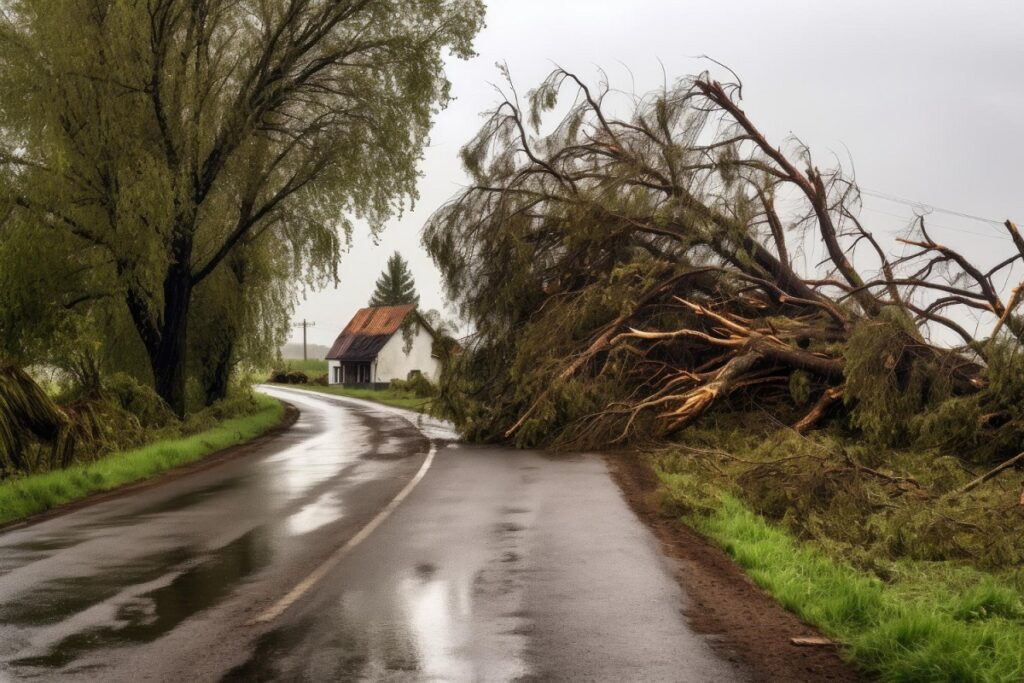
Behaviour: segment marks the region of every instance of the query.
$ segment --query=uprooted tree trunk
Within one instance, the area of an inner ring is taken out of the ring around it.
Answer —
[[[702,73],[665,91],[612,104],[613,91],[605,85],[595,93],[573,74],[557,70],[533,92],[526,112],[514,96],[501,104],[462,154],[475,183],[431,217],[423,240],[444,274],[449,293],[464,307],[479,329],[473,349],[504,359],[506,370],[457,363],[449,385],[472,400],[489,397],[474,414],[506,437],[564,429],[573,418],[596,435],[599,422],[615,423],[622,439],[647,415],[663,434],[685,427],[725,397],[740,391],[776,391],[799,373],[814,404],[791,424],[803,432],[841,407],[871,412],[859,425],[884,431],[871,421],[909,419],[933,396],[966,396],[986,389],[987,356],[995,343],[1020,351],[1024,320],[1015,313],[1024,295],[1024,282],[1005,299],[994,282],[1024,262],[1024,241],[1012,221],[1004,224],[1012,253],[991,267],[975,265],[961,253],[932,239],[922,216],[917,222],[911,252],[893,259],[858,218],[859,192],[840,171],[819,171],[801,144],[787,151],[770,142],[740,108],[740,84],[723,84]],[[610,396],[587,415],[572,414],[564,388],[580,381],[602,386]],[[531,135],[567,84],[578,93],[574,106],[549,136]],[[823,260],[816,265],[793,259],[787,239],[795,235],[802,252],[820,243]],[[974,335],[962,324],[966,312],[992,322],[987,336]],[[995,415],[1007,411],[1006,398],[993,398]],[[782,214],[778,206],[798,207]]]

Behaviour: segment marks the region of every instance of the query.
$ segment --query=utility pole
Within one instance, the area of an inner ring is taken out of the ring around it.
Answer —
[[[295,328],[302,328],[303,332],[303,359],[304,361],[308,360],[307,355],[307,328],[315,326],[315,322],[308,322],[305,318],[301,323],[297,323],[292,326]]]

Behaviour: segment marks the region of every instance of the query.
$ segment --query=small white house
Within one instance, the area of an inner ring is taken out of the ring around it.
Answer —
[[[433,353],[434,332],[414,307],[410,304],[398,306],[370,307],[359,310],[336,339],[327,355],[329,384],[386,384],[395,379],[405,380],[417,372],[434,381],[438,375],[441,361]],[[403,332],[403,324],[407,322],[405,329],[408,333]]]

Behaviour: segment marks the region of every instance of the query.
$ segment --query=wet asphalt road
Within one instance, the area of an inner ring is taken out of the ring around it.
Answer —
[[[445,430],[429,423],[416,429],[402,411],[274,387],[265,391],[297,405],[302,414],[290,431],[255,444],[250,454],[167,482],[0,535],[0,679],[136,681],[381,680],[494,681],[510,680],[705,681],[743,680],[743,674],[713,652],[705,638],[692,632],[680,612],[685,599],[654,539],[630,511],[598,456],[550,457],[538,453],[449,443]],[[436,452],[424,477],[379,527],[339,560],[336,552],[387,507],[423,466],[433,443]],[[257,621],[298,586],[306,588],[286,610],[267,623]]]

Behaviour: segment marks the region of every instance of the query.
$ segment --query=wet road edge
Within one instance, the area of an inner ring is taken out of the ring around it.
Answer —
[[[649,462],[637,453],[619,452],[604,455],[609,471],[629,506],[660,542],[664,554],[674,564],[677,579],[689,599],[689,605],[682,611],[695,631],[709,636],[712,646],[722,658],[743,664],[753,675],[754,681],[819,680],[851,682],[867,680],[842,658],[835,648],[798,647],[789,642],[792,636],[821,635],[818,630],[787,610],[756,585],[724,551],[676,518],[666,515],[659,509],[656,496],[659,481]]]
[[[21,519],[0,524],[0,533],[21,529],[110,500],[160,486],[248,455],[265,444],[274,440],[294,426],[300,415],[299,409],[287,401],[274,398],[284,406],[284,415],[278,424],[262,434],[248,441],[215,451],[196,461],[168,470],[152,477],[129,483],[109,490],[96,493]]]

